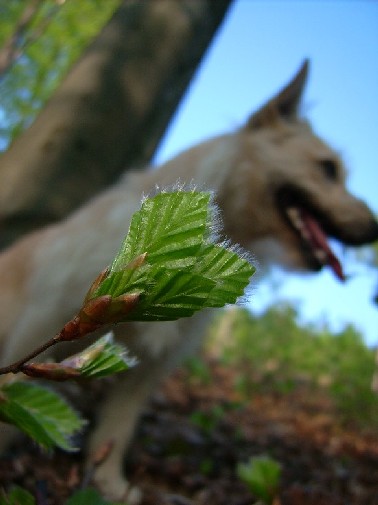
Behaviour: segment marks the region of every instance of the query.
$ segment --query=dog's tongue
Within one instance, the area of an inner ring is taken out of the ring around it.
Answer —
[[[311,243],[315,250],[321,250],[324,255],[324,259],[323,264],[329,265],[332,269],[337,278],[344,282],[345,278],[342,267],[340,262],[334,253],[331,249],[327,241],[327,237],[317,221],[309,214],[302,209],[302,218],[306,228],[310,236]]]

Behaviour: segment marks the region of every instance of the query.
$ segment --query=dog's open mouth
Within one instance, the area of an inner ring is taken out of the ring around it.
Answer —
[[[328,265],[333,271],[337,278],[344,281],[345,279],[341,263],[329,245],[326,234],[319,223],[308,211],[303,208],[290,206],[285,209],[287,217],[292,225],[299,234],[302,240],[319,265],[323,266]]]
[[[291,226],[300,238],[310,266],[315,270],[319,269],[323,266],[329,266],[339,280],[344,281],[345,277],[341,263],[334,252],[329,245],[327,232],[321,220],[315,216],[315,213],[311,211],[309,206],[300,204],[296,198],[293,198],[292,192],[286,193],[279,194],[279,205]]]

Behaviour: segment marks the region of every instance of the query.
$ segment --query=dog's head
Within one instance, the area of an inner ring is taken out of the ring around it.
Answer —
[[[292,81],[265,105],[250,117],[247,123],[238,134],[238,159],[220,191],[220,204],[224,212],[226,233],[255,254],[260,262],[276,262],[290,269],[316,271],[328,264],[340,280],[344,278],[341,264],[328,243],[329,237],[334,238],[346,245],[356,246],[372,242],[378,238],[378,224],[369,208],[361,201],[348,192],[345,185],[346,174],[341,160],[334,150],[314,134],[309,124],[298,116],[298,110],[308,71],[307,60]]]

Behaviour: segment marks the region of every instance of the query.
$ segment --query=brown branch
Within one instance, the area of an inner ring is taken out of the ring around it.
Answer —
[[[23,367],[26,363],[46,351],[46,350],[60,342],[73,341],[85,336],[106,325],[124,321],[128,314],[137,307],[140,299],[139,294],[125,294],[114,298],[110,295],[104,295],[93,298],[87,296],[97,287],[99,282],[104,278],[104,270],[96,279],[90,289],[78,314],[65,324],[63,328],[52,338],[13,364],[0,368],[0,375],[11,373],[15,374],[19,372],[24,372]]]
[[[60,341],[60,334],[58,334],[34,350],[29,354],[23,358],[10,365],[0,368],[0,375],[4,375],[10,373],[16,374],[22,371],[22,366],[29,361],[34,358],[41,354],[48,349]]]

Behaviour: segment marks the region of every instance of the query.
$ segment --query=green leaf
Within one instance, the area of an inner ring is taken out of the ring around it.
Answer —
[[[108,277],[102,282],[97,290],[93,293],[92,298],[106,294],[116,297],[124,293],[126,284],[128,293],[139,293],[144,291],[152,281],[149,274],[153,265],[168,269],[186,269],[192,267],[197,261],[197,254],[205,239],[205,234],[209,234],[210,209],[209,205],[211,197],[210,193],[177,191],[173,193],[162,193],[144,201],[140,209],[133,216],[128,233],[119,251],[110,268]],[[140,268],[131,269],[127,267],[136,258],[147,253],[147,260]]]
[[[0,505],[35,505],[36,501],[32,494],[22,488],[16,485],[6,496],[0,496]]]
[[[1,391],[2,395],[0,402],[0,416],[3,421],[13,424],[23,431],[47,449],[57,446],[65,450],[72,451],[77,449],[71,445],[70,437],[84,426],[84,421],[56,394],[49,390],[28,382],[14,382],[3,387]]]
[[[255,268],[246,260],[240,257],[238,253],[228,249],[218,244],[208,244],[202,249],[200,257],[200,261],[197,262],[195,270],[197,274],[213,280],[216,285],[209,295],[206,304],[207,307],[221,307],[227,304],[235,303],[238,298],[243,295],[250,278],[255,273]]]
[[[128,355],[126,347],[113,343],[113,333],[109,332],[92,345],[76,355],[66,359],[60,364],[80,370],[81,376],[95,378],[102,377],[127,370],[136,364],[136,360]]]
[[[197,253],[210,229],[211,209],[210,205],[211,196],[210,192],[182,191],[168,193],[161,193],[152,198],[145,199],[140,210],[134,214],[130,226],[129,232],[118,255],[111,266],[111,272],[118,271],[128,263],[141,254],[148,252],[148,262],[172,269],[186,268],[194,264]]]
[[[127,319],[137,321],[152,321],[157,320],[164,321],[173,320],[183,317],[188,317],[205,307],[210,293],[215,287],[216,283],[212,280],[188,271],[165,270],[165,269],[156,268],[151,273],[151,277],[154,281],[153,287],[145,293],[137,307],[129,315]]]
[[[139,211],[135,213],[132,219],[129,232],[108,272],[90,293],[90,299],[105,295],[117,297],[127,293],[139,294],[139,303],[126,315],[123,320],[172,320],[193,315],[193,313],[206,307],[220,307],[236,301],[242,295],[255,269],[236,252],[213,242],[213,230],[215,226],[215,213],[211,201],[211,194],[207,192],[179,191],[171,193],[163,193],[144,201]]]

